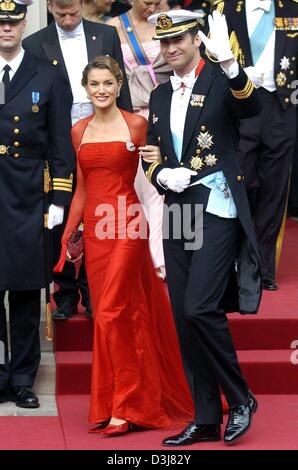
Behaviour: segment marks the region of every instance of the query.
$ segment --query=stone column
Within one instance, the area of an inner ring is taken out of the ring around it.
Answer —
[[[28,36],[33,33],[47,26],[47,0],[39,0],[34,2],[34,4],[28,7],[27,20],[27,25],[24,37]]]

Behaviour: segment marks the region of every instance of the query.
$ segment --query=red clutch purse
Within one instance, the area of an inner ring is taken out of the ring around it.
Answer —
[[[81,230],[74,230],[71,234],[68,242],[67,249],[71,259],[76,259],[82,254],[84,250],[83,231]]]

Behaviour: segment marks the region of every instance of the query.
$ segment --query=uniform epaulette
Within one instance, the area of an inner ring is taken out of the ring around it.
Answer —
[[[223,0],[215,0],[213,3],[213,9],[215,9],[221,13],[223,13],[224,8],[225,4],[225,1]]]

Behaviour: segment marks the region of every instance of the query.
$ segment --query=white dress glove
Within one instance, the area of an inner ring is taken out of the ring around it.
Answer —
[[[176,168],[172,169],[166,168],[159,172],[157,178],[158,182],[162,185],[175,192],[179,193],[184,191],[188,187],[192,175],[197,175],[197,172],[186,168]]]
[[[202,31],[197,32],[210,54],[216,58],[220,62],[222,62],[233,59],[234,57],[230,47],[229,37],[227,24],[226,22],[225,15],[221,15],[216,9],[212,15],[208,15],[210,37],[208,39]]]
[[[248,77],[255,86],[256,88],[260,88],[262,86],[263,82],[263,76],[264,74],[257,70],[256,67],[252,66],[244,68],[244,70]]]
[[[64,207],[62,206],[57,206],[53,204],[52,203],[49,207],[48,222],[48,229],[51,230],[56,226],[62,224],[64,216]]]

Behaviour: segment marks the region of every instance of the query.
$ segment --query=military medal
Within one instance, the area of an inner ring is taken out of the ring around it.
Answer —
[[[279,87],[284,87],[286,85],[287,79],[286,75],[282,72],[281,72],[277,74],[276,78],[276,82]]]
[[[210,149],[213,144],[213,137],[208,131],[206,132],[200,132],[200,134],[196,138],[198,142],[199,147],[203,150],[206,149]]]
[[[192,169],[197,171],[201,170],[204,165],[203,158],[201,157],[195,156],[197,157],[192,157],[190,161],[190,165]]]
[[[38,92],[32,92],[32,104],[33,102],[32,108],[32,112],[34,113],[38,113],[39,111],[39,107],[37,103],[39,102],[40,98],[40,93]]]
[[[218,160],[215,155],[210,154],[205,157],[205,164],[208,166],[212,167],[216,165]]]
[[[280,62],[281,70],[285,70],[289,69],[290,65],[290,61],[289,58],[288,58],[284,56],[281,60]]]
[[[205,95],[201,95],[193,94],[191,96],[190,105],[196,107],[203,107],[205,98]]]

